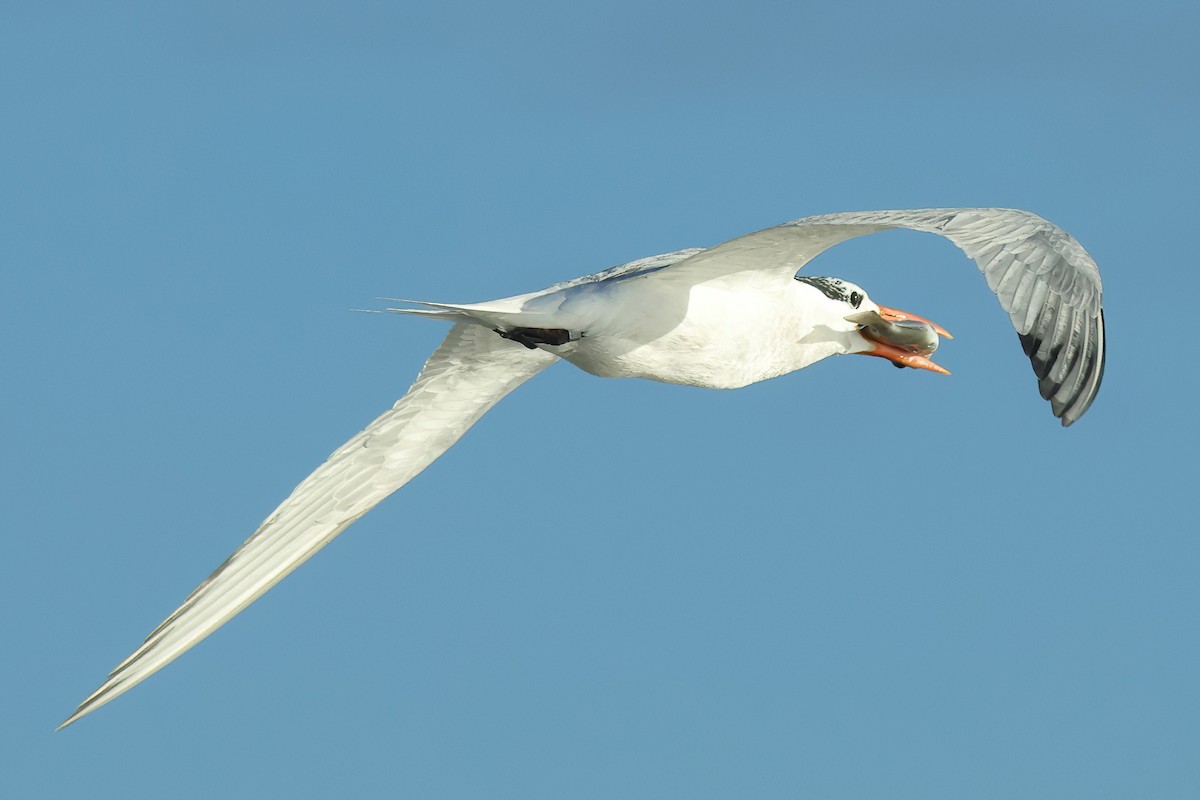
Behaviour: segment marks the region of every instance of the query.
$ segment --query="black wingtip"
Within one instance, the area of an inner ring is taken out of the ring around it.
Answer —
[[[1043,324],[1042,319],[1029,334],[1018,334],[1023,351],[1029,358],[1038,383],[1039,393],[1043,399],[1051,402],[1052,413],[1059,418],[1063,427],[1069,427],[1087,412],[1099,390],[1103,378],[1106,360],[1106,350],[1104,344],[1104,317],[1101,311],[1064,338],[1054,327]],[[1042,349],[1051,337],[1061,339],[1044,353]]]

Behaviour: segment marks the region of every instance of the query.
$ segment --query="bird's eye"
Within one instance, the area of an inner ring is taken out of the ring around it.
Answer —
[[[863,294],[856,292],[852,292],[850,296],[850,301],[851,305],[855,308],[859,308],[863,299]]]

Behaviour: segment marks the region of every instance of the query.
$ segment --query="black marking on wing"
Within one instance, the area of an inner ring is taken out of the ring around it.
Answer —
[[[1030,358],[1041,398],[1051,401],[1053,413],[1062,418],[1064,426],[1069,425],[1083,414],[1091,403],[1102,381],[1106,362],[1106,351],[1103,345],[1105,328],[1102,310],[1090,324],[1074,325],[1048,304],[1040,313],[1033,330],[1027,334],[1018,334],[1024,353]]]
[[[571,340],[570,332],[566,329],[521,327],[507,330],[495,329],[495,332],[503,338],[512,340],[521,344],[530,349],[536,349],[539,344],[555,346],[566,344]]]

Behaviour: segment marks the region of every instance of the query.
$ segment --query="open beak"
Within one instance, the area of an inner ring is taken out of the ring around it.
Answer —
[[[898,367],[909,367],[927,370],[948,375],[949,371],[927,358],[938,349],[938,335],[953,338],[944,328],[920,316],[890,308],[881,306],[879,312],[868,311],[846,316],[847,320],[859,325],[859,332],[873,347],[859,354],[886,358]]]

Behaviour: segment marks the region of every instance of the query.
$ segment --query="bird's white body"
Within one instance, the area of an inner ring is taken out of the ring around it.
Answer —
[[[856,326],[819,291],[804,283],[767,280],[757,273],[740,273],[697,285],[668,281],[616,280],[609,286],[570,287],[545,296],[545,300],[561,300],[559,321],[567,320],[581,336],[561,346],[541,346],[585,371],[601,377],[632,377],[716,389],[738,388],[800,369],[828,356],[865,348]]]
[[[522,383],[559,359],[603,377],[636,377],[709,388],[735,388],[798,370],[831,355],[872,351],[871,327],[846,318],[883,310],[854,285],[835,279],[796,276],[799,269],[825,249],[856,236],[897,227],[925,231],[947,237],[977,263],[1014,325],[1039,380],[1039,391],[1066,425],[1078,419],[1092,403],[1103,371],[1104,335],[1099,271],[1086,251],[1062,229],[1028,212],[1005,209],[925,209],[837,214],[808,218],[743,236],[707,250],[685,250],[644,259],[528,294],[472,305],[421,304],[424,308],[390,309],[455,323],[405,395],[391,408],[336,451],[292,492],[252,535],[157,628],[62,725],[66,725],[124,693],[201,641],[450,448],[488,409]],[[893,349],[888,358],[902,365],[941,369]]]

